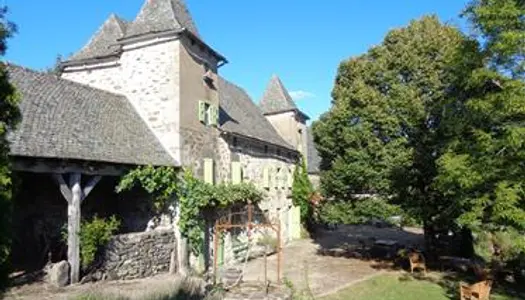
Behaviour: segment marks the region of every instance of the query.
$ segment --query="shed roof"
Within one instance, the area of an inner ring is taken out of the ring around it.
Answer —
[[[142,165],[148,164],[157,165],[177,165],[176,161],[170,156],[124,96],[111,93],[57,77],[51,74],[37,72],[19,66],[7,65],[10,80],[22,96],[20,106],[23,120],[9,136],[11,156],[82,160],[112,163]]]

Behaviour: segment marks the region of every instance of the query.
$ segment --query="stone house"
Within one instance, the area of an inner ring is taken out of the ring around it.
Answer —
[[[61,76],[46,74],[8,64],[11,80],[22,96],[21,107],[23,119],[18,129],[10,137],[12,143],[11,154],[15,171],[54,175],[59,184],[61,193],[69,201],[68,215],[70,227],[72,211],[80,217],[80,203],[74,208],[74,189],[78,186],[85,190],[79,194],[81,203],[100,180],[102,176],[117,176],[134,165],[147,165],[189,167],[200,177],[211,183],[248,181],[265,190],[266,198],[258,209],[281,223],[283,240],[288,241],[300,236],[299,212],[290,199],[293,169],[301,155],[307,158],[309,171],[316,177],[318,161],[306,123],[308,117],[298,109],[278,76],[272,76],[258,107],[242,88],[219,76],[220,67],[228,62],[225,58],[204,41],[182,0],[146,0],[136,18],[130,22],[112,14],[83,48],[60,64]],[[129,227],[131,231],[144,231],[146,221]],[[136,242],[139,236],[128,239]],[[78,255],[68,252],[68,257]]]

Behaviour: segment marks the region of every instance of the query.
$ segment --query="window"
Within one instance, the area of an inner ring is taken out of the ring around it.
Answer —
[[[268,153],[268,147],[266,144],[264,147],[264,153]]]
[[[238,142],[237,137],[233,137],[233,146],[236,147],[238,146]]]
[[[279,157],[281,155],[281,151],[282,150],[278,149],[277,148],[276,153]]]

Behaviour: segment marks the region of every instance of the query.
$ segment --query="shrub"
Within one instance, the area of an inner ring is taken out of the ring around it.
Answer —
[[[95,259],[97,252],[108,243],[110,239],[120,226],[120,221],[114,216],[110,217],[108,221],[95,215],[91,221],[82,221],[80,232],[80,253],[82,266],[85,267],[89,266]],[[63,232],[63,239],[67,241],[67,227]]]
[[[515,230],[508,229],[504,231],[496,231],[492,232],[486,231],[480,231],[474,234],[474,250],[477,256],[481,257],[487,262],[498,262],[505,263],[517,259],[520,255],[520,253],[525,252],[525,240],[522,234]]]
[[[359,200],[354,202],[348,201],[329,201],[322,204],[319,211],[319,217],[322,222],[328,224],[361,224],[373,219],[386,220],[393,216],[402,216],[404,224],[416,222],[404,213],[400,207],[389,203],[385,200],[378,197],[365,199]]]
[[[300,207],[300,213],[301,221],[303,225],[307,225],[311,220],[312,215],[313,211],[310,199],[314,191],[314,189],[308,177],[305,160],[301,158],[301,161],[296,166],[293,176],[292,193],[292,197],[294,205]]]

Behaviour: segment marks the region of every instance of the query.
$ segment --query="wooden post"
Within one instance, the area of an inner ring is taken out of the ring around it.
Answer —
[[[80,229],[81,207],[82,198],[81,177],[80,173],[74,173],[70,175],[70,183],[72,198],[68,205],[68,261],[70,265],[71,274],[70,279],[71,283],[74,284],[79,282],[80,263],[80,254],[79,235]]]
[[[219,225],[217,220],[215,225],[214,240],[214,258],[213,265],[214,279],[214,283],[216,283],[217,278],[218,258],[219,239],[220,237],[220,230]]]
[[[101,179],[101,176],[94,176],[86,185],[83,190],[81,184],[81,173],[71,173],[69,179],[69,186],[65,181],[62,174],[54,174],[53,176],[56,180],[62,194],[68,203],[68,250],[67,254],[70,267],[70,283],[74,284],[79,282],[80,270],[80,247],[79,238],[81,214],[81,204]]]

